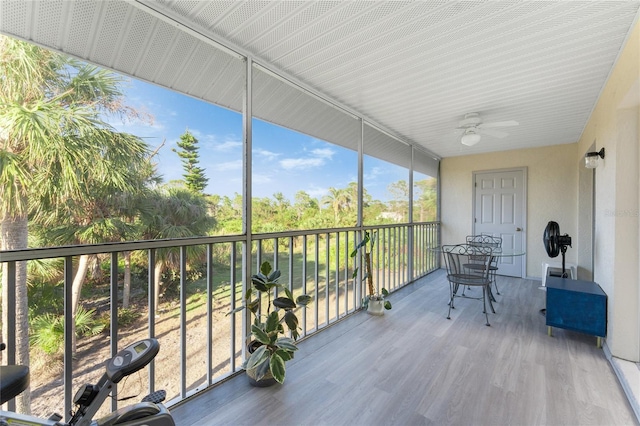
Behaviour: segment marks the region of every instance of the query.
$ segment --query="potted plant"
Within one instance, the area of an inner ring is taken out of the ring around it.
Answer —
[[[368,294],[363,300],[363,306],[371,315],[383,315],[385,310],[389,310],[393,308],[390,302],[384,298],[390,293],[383,287],[378,295],[375,291],[371,263],[371,253],[374,246],[377,233],[374,233],[372,238],[368,231],[365,231],[365,235],[363,239],[355,248],[350,255],[353,259],[362,248],[363,254],[363,260],[365,267],[365,272],[362,279],[367,281]],[[357,265],[351,278],[356,278],[359,270]]]
[[[294,300],[293,295],[287,287],[277,282],[281,275],[280,270],[272,270],[271,264],[265,260],[260,267],[260,272],[251,277],[251,285],[245,295],[245,304],[230,313],[234,313],[247,308],[255,315],[248,344],[249,356],[243,365],[252,384],[258,386],[268,386],[272,384],[284,382],[286,373],[285,363],[293,358],[294,352],[298,349],[296,342],[299,336],[299,322],[294,310],[301,306],[305,306],[311,301],[311,297],[307,295],[301,295]],[[260,314],[260,302],[265,295],[267,299],[267,314]],[[285,292],[281,296],[278,291]],[[257,296],[254,300],[254,292]],[[291,337],[287,336],[289,332]]]

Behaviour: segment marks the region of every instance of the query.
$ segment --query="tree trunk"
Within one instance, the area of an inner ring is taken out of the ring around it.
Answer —
[[[122,305],[124,309],[129,307],[131,287],[131,252],[128,251],[123,253],[124,261],[124,268],[123,291],[123,303]]]
[[[95,255],[91,255],[90,260],[91,270],[91,275],[92,279],[98,282],[102,281],[104,275],[102,271],[101,266],[100,258],[97,254]]]
[[[162,261],[156,262],[154,270],[154,301],[155,309],[156,313],[159,312],[159,300],[161,284],[161,278],[164,265]]]
[[[15,319],[16,329],[15,327],[16,340],[15,344],[16,364],[30,365],[29,344],[28,304],[27,283],[27,266],[25,261],[16,262],[16,276],[15,301],[8,299],[8,281],[7,264],[2,264],[3,269],[2,278],[2,341],[7,343],[8,333],[6,325],[8,321],[7,312],[9,303],[15,303],[16,314]],[[26,214],[18,217],[5,217],[0,224],[1,250],[7,250],[23,249],[27,248],[28,228],[28,219]],[[18,413],[30,414],[30,388],[28,388],[16,398],[16,409]]]
[[[89,259],[89,255],[81,255],[79,258],[77,270],[72,285],[72,296],[71,315],[72,319],[71,330],[72,330],[71,337],[72,354],[76,355],[76,331],[75,320],[77,312],[83,283],[88,269]]]

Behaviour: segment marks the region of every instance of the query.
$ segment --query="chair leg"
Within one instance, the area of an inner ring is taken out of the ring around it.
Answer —
[[[491,306],[492,313],[496,313],[492,302],[496,300],[493,297],[491,289],[491,285],[489,282],[489,285],[485,287],[483,287],[486,292],[488,293],[488,299],[490,308]]]
[[[485,286],[483,286],[483,304],[486,321],[486,326],[490,326],[489,320],[488,319],[488,315],[486,307],[487,291],[487,287]]]
[[[451,319],[450,316],[451,309],[454,308],[454,299],[455,295],[454,288],[454,284],[450,283],[450,299],[448,305],[449,305],[447,319]]]
[[[496,290],[496,294],[500,295],[499,289],[497,285],[496,272],[494,271],[492,275],[492,280]]]
[[[493,295],[493,290],[492,292],[490,285],[489,287],[489,295],[490,301],[498,301],[494,298],[496,297]]]

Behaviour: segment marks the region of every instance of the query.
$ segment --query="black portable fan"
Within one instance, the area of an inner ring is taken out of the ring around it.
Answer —
[[[554,221],[549,221],[544,231],[543,238],[543,242],[547,253],[551,258],[557,257],[561,252],[562,256],[562,278],[566,278],[568,277],[565,266],[565,257],[567,249],[567,246],[571,246],[572,243],[571,238],[568,234],[560,235],[560,231],[558,223]]]

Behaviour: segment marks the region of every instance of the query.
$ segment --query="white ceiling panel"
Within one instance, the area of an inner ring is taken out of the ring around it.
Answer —
[[[384,131],[440,157],[577,142],[603,86],[638,15],[639,0],[613,1],[358,1],[199,1],[169,0],[91,1],[91,0],[0,1],[0,31],[235,110],[241,109],[246,57],[377,126]],[[515,120],[521,124],[504,130],[510,134],[503,139],[486,136],[473,148],[460,145],[458,123],[469,112],[479,112],[485,122]],[[280,124],[289,122],[298,112],[276,101],[259,103],[261,116]],[[302,120],[314,133],[332,135],[342,144],[348,132],[324,131],[309,120]],[[326,103],[318,102],[318,116],[326,116]],[[276,95],[262,92],[262,101]]]

